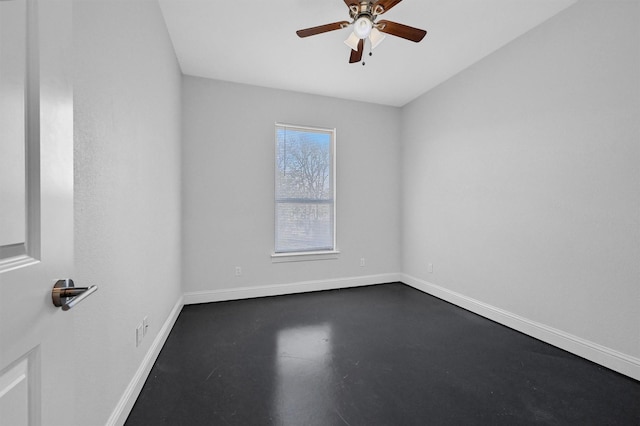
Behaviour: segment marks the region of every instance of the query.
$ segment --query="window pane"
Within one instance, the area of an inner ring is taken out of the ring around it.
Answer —
[[[335,213],[334,196],[335,192],[334,181],[334,130],[312,129],[292,126],[276,125],[276,166],[275,187],[276,221],[275,250],[278,253],[334,250],[334,217]]]
[[[306,251],[333,250],[333,203],[289,203],[283,202],[276,205],[277,228],[276,235],[276,252],[289,252]]]
[[[307,199],[332,199],[332,195],[330,174],[331,170],[331,158],[330,154],[331,142],[331,135],[327,133],[311,133],[286,128],[277,130],[277,152],[276,199],[286,198]]]

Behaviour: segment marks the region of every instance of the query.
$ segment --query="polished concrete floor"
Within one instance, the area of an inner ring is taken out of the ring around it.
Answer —
[[[640,383],[399,283],[394,283],[360,288],[237,301],[185,306],[177,321],[127,421],[129,425],[429,425],[640,425]]]

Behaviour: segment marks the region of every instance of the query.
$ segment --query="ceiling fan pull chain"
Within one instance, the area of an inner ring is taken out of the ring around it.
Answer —
[[[373,53],[371,49],[369,52],[369,56],[372,57]],[[362,63],[363,67],[365,64],[365,63],[363,60]]]

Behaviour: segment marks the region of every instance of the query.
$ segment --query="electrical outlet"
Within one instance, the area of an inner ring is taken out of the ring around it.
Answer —
[[[236,266],[235,269],[235,276],[241,276],[242,274],[242,268],[240,266]]]
[[[429,273],[433,273],[433,265],[432,263],[428,263],[428,271]]]
[[[366,260],[363,256],[360,260],[360,267],[364,267],[366,264]]]
[[[148,316],[145,316],[143,319],[143,337],[146,336],[149,327]]]
[[[141,323],[137,325],[136,330],[136,347],[140,346],[143,336],[143,324]]]

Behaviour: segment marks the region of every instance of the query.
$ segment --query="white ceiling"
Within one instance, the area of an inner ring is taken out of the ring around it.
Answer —
[[[404,0],[381,18],[428,30],[425,39],[418,44],[389,35],[376,49],[372,57],[364,56],[367,65],[347,63],[351,49],[343,43],[352,29],[343,29],[302,39],[295,34],[295,30],[349,19],[348,10],[343,0],[253,0],[249,1],[227,0],[160,0],[160,4],[183,74],[395,106],[402,106],[571,5],[578,0]]]

